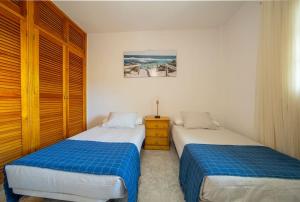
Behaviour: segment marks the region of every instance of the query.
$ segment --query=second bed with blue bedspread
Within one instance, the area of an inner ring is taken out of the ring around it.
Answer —
[[[264,146],[247,146],[225,145],[192,144],[191,144],[185,145],[183,153],[180,160],[180,169],[179,178],[181,187],[184,193],[185,199],[188,202],[198,202],[201,184],[206,176],[214,176],[218,175],[231,176],[254,177],[264,177],[290,179],[300,179],[300,161]]]

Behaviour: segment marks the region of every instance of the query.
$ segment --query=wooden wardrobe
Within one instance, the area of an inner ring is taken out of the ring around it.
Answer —
[[[29,153],[50,145],[86,130],[86,39],[86,33],[81,29],[50,1],[35,1],[1,0],[0,5],[0,170],[7,163]]]

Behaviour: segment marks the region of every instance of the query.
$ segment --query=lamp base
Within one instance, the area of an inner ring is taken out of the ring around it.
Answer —
[[[158,115],[156,115],[153,117],[159,119],[161,117]]]

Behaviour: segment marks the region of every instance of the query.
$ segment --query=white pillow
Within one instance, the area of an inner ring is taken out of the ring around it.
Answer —
[[[173,122],[174,122],[175,125],[179,126],[183,126],[184,125],[183,121],[181,117],[175,117]]]
[[[209,112],[183,112],[181,113],[183,120],[183,124],[185,128],[192,129],[200,128],[205,129],[217,129],[217,127],[211,117]]]
[[[183,121],[181,117],[175,117],[173,121],[174,125],[180,126],[184,126],[184,125]],[[222,127],[221,126],[221,123],[217,121],[214,119],[212,121],[214,125],[218,128]]]
[[[135,113],[116,112],[110,112],[108,119],[106,122],[104,122],[102,126],[108,128],[134,128],[136,127],[137,119],[137,114]]]
[[[136,125],[142,125],[143,123],[143,117],[137,117],[136,121]],[[102,121],[101,123],[102,127],[104,123],[105,124],[108,120],[109,117],[105,117]]]

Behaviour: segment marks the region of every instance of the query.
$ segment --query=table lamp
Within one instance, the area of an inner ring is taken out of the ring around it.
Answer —
[[[160,114],[159,116],[158,112],[159,100],[157,98],[156,102],[157,112],[155,116],[155,118],[159,119],[160,118]]]

